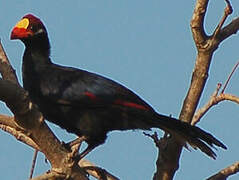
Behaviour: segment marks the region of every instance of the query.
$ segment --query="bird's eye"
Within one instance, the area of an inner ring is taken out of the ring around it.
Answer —
[[[31,31],[36,32],[37,30],[37,28],[33,25],[32,25],[29,27]]]

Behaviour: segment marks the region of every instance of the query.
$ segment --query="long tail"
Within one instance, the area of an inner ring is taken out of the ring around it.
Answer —
[[[188,143],[195,149],[199,148],[202,152],[206,153],[206,154],[214,159],[216,158],[216,154],[215,153],[212,149],[216,146],[220,147],[224,149],[228,148],[221,142],[214,137],[214,136],[195,126],[191,126],[190,124],[183,122],[173,118],[158,114],[157,114],[155,119],[151,122],[153,125],[153,127],[157,127],[171,134],[176,136],[178,138],[182,139]]]

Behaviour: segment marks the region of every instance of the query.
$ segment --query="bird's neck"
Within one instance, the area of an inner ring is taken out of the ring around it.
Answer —
[[[26,59],[30,60],[30,59],[34,62],[31,63],[41,63],[39,64],[46,63],[50,63],[50,57],[49,59],[50,53],[50,45],[49,40],[47,34],[43,34],[39,35],[30,39],[24,40],[22,40],[25,45],[26,49],[25,51],[25,55],[28,56],[28,58]],[[29,55],[30,57],[29,59]]]

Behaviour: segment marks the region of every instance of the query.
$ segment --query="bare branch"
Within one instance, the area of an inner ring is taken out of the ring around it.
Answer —
[[[221,102],[226,100],[237,103],[238,105],[239,103],[239,97],[229,94],[220,94],[217,96],[212,95],[210,99],[206,105],[201,108],[196,112],[194,116],[191,124],[195,125],[195,124],[199,122],[201,118],[212,106],[216,105]]]
[[[211,96],[211,97],[206,105],[205,105],[196,112],[192,120],[191,124],[194,125],[199,122],[201,118],[213,105],[217,104],[215,98],[216,100],[216,98],[218,95],[218,93],[222,85],[219,82],[216,89],[217,90],[215,90]]]
[[[223,25],[225,22],[225,21],[230,14],[232,14],[233,10],[229,0],[225,0],[225,1],[227,5],[224,10],[224,14],[221,20],[215,30],[213,34],[213,38],[219,35]]]
[[[54,172],[48,172],[44,174],[31,179],[32,180],[50,180],[48,179],[55,180],[65,180],[66,178],[67,177],[63,174],[59,174]]]
[[[233,74],[237,68],[239,64],[239,60],[237,63],[233,68],[231,73],[230,74],[223,87],[221,93],[224,93],[225,90]]]
[[[223,28],[221,27],[224,25],[225,21],[229,15],[233,13],[232,7],[229,0],[225,0],[226,4],[227,4],[224,10],[224,14],[218,25],[214,31],[212,36],[207,36],[205,33],[204,26],[203,28],[204,19],[208,3],[208,0],[197,0],[192,18],[191,23],[191,28],[194,40],[197,48],[199,52],[202,51],[213,53],[218,47],[219,44],[224,40],[234,34],[239,30],[239,17],[233,20],[233,21]]]
[[[38,145],[29,137],[29,133],[24,130],[15,123],[14,118],[15,117],[12,117],[4,115],[0,115],[0,129],[1,129],[6,132],[10,133],[12,135],[18,140],[30,146],[35,149],[39,149]]]
[[[38,150],[35,150],[34,153],[32,162],[32,166],[31,167],[29,179],[32,179],[35,167],[36,161],[37,160]]]
[[[220,42],[221,42],[229,37],[234,34],[236,34],[239,29],[239,17],[238,17],[234,19],[233,19],[231,23],[230,23],[221,30],[220,34],[219,38],[218,36]]]
[[[239,162],[235,162],[235,163],[227,167],[216,174],[208,178],[207,180],[225,180],[230,176],[235,174],[239,172]]]
[[[82,180],[88,180],[85,173],[70,156],[70,151],[67,150],[55,136],[51,131],[46,124],[42,115],[38,110],[36,106],[31,102],[26,91],[22,88],[20,86],[15,77],[15,73],[12,69],[10,64],[1,45],[0,47],[0,60],[1,65],[0,72],[5,80],[0,79],[0,100],[5,102],[12,112],[14,113],[15,117],[13,120],[24,130],[29,133],[28,135],[37,145],[45,155],[51,163],[52,167],[52,171],[57,172],[60,174],[65,174],[70,177],[78,177]],[[14,129],[3,125],[2,128],[8,132],[12,133],[16,132],[16,138],[20,135]]]
[[[118,180],[120,179],[110,173],[106,171],[106,170],[96,166],[96,165],[89,161],[85,159],[81,159],[78,163],[79,166],[83,168],[84,168],[85,171],[92,176],[98,179],[101,179],[102,174],[103,172],[103,174],[106,178],[108,180]]]
[[[13,82],[19,85],[17,77],[15,71],[12,67],[8,59],[1,43],[0,41],[0,71],[2,76],[4,80],[8,80]]]
[[[193,117],[197,107],[206,83],[208,77],[208,73],[211,63],[213,54],[223,39],[223,35],[229,37],[230,34],[234,33],[238,30],[239,26],[239,21],[233,21],[233,25],[231,23],[221,30],[226,18],[230,13],[231,8],[228,0],[226,0],[227,4],[226,11],[224,12],[224,16],[218,26],[214,36],[207,36],[204,29],[204,20],[208,5],[209,0],[197,0],[195,6],[193,14],[190,25],[194,41],[197,48],[197,55],[196,60],[191,79],[191,83],[188,91],[183,103],[183,106],[180,113],[179,119],[186,122],[191,123]],[[157,162],[157,172],[153,179],[160,179],[160,178],[165,180],[169,179],[173,179],[175,173],[179,166],[178,162],[179,160],[182,148],[182,145],[173,138],[169,138],[167,141],[167,146],[161,150]],[[232,100],[237,103],[237,99],[231,95],[227,95],[223,94],[218,98]]]
[[[208,112],[211,107],[217,104],[222,101],[227,100],[237,103],[239,102],[239,97],[237,97],[233,95],[228,94],[224,94],[224,92],[233,74],[237,68],[239,64],[239,60],[236,65],[233,67],[232,71],[229,75],[228,78],[225,83],[219,96],[219,91],[222,85],[219,82],[215,91],[212,95],[207,103],[201,108],[196,112],[192,120],[191,124],[194,125],[199,122],[202,116],[207,112]]]
[[[9,81],[0,80],[0,99],[8,104],[8,106],[15,115],[14,121],[20,126],[23,128],[21,129],[27,129],[27,130],[29,134],[37,145],[41,147],[41,152],[42,150],[49,160],[53,162],[52,166],[54,167],[54,162],[59,165],[61,160],[60,160],[54,156],[58,152],[55,152],[51,149],[57,149],[57,148],[61,149],[61,144],[51,132],[43,120],[42,114],[38,111],[36,107],[31,103],[24,89],[23,89],[17,85],[12,83]],[[59,146],[54,148],[54,145]],[[52,147],[47,147],[47,145],[51,146]],[[47,138],[47,134],[49,135]]]
[[[68,151],[55,136],[48,127],[44,121],[42,114],[38,110],[31,102],[28,97],[26,93],[22,88],[15,84],[9,81],[0,80],[0,100],[5,101],[8,106],[15,115],[14,119],[17,123],[19,125],[28,131],[29,135],[32,139],[37,145],[51,163],[52,167],[52,170],[61,174],[65,174],[69,173],[69,168],[71,169],[70,173],[73,175],[75,173],[83,179],[89,179],[85,175],[84,171],[78,167],[75,168],[76,164],[70,155],[72,153]]]
[[[197,0],[194,10],[193,15],[191,21],[191,28],[193,35],[194,41],[196,42],[196,46],[200,46],[199,47],[206,41],[207,37],[207,36],[204,29],[204,20],[208,4],[208,0]]]
[[[0,128],[5,131],[16,137],[16,139],[32,147],[32,148],[40,150],[36,143],[29,137],[28,138],[29,133],[26,132],[17,125],[14,120],[14,117],[9,116],[5,115],[0,115]],[[96,167],[94,164],[89,161],[85,159],[81,159],[78,164],[79,164],[79,166],[85,169],[87,173],[96,178],[100,179],[100,178],[97,172],[97,168],[99,169],[99,167]],[[120,179],[116,177],[110,173],[105,170],[104,171],[104,172],[107,178],[107,180],[117,180]],[[36,178],[43,178],[43,179],[54,175],[50,175],[49,174],[42,176]],[[92,168],[87,168],[87,167],[91,167]],[[94,166],[95,168],[95,169],[93,168]],[[34,177],[33,179],[35,179]]]
[[[74,163],[73,158],[76,151],[68,152],[55,136],[52,133],[44,122],[41,114],[36,108],[30,101],[26,92],[19,85],[16,78],[11,79],[15,76],[15,72],[12,68],[0,43],[0,63],[4,64],[0,70],[6,80],[2,80],[0,77],[0,100],[4,101],[15,115],[16,118],[4,115],[0,115],[0,128],[5,131],[11,134],[24,143],[34,148],[43,152],[51,163],[52,167],[52,171],[32,179],[36,180],[40,180],[52,178],[53,179],[66,179],[66,176],[78,180],[84,180],[88,179],[85,175],[85,171],[79,168],[78,164]],[[107,178],[107,180],[119,180],[117,178],[106,171],[98,167],[95,167],[86,160],[82,160],[80,163],[83,168],[90,174],[95,177],[100,179],[100,172],[104,174]],[[21,126],[17,125],[20,124]]]

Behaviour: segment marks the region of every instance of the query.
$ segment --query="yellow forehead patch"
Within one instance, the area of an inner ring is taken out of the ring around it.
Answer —
[[[24,18],[18,22],[15,27],[20,28],[22,28],[27,29],[27,28],[29,24],[29,20],[26,18]]]

